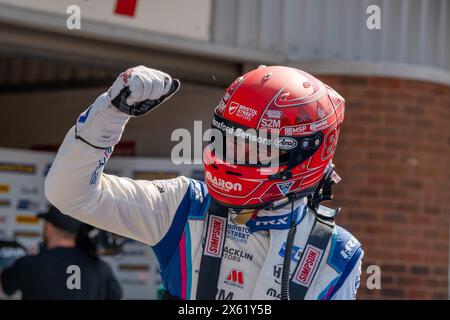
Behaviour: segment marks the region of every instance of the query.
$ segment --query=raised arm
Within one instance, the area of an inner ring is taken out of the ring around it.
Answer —
[[[152,245],[158,243],[169,228],[174,215],[190,184],[189,178],[181,177],[169,180],[156,181],[140,181],[103,174],[103,169],[115,145],[119,141],[125,126],[130,117],[143,114],[151,110],[169,98],[178,89],[179,83],[163,72],[140,66],[122,73],[107,92],[99,96],[93,104],[78,117],[76,125],[69,130],[56,156],[45,182],[45,193],[49,201],[64,213],[94,226]]]

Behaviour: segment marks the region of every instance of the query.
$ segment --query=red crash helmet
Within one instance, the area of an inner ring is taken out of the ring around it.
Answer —
[[[223,139],[221,148],[213,144],[222,138],[215,136],[204,152],[205,181],[209,192],[213,199],[228,207],[241,209],[269,207],[278,201],[292,195],[308,196],[315,191],[333,157],[337,144],[340,128],[344,118],[344,99],[335,91],[311,75],[298,69],[281,66],[269,66],[253,70],[238,78],[226,91],[219,104],[215,109],[212,127]],[[258,152],[265,148],[263,157]]]

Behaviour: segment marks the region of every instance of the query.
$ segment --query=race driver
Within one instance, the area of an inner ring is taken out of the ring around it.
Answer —
[[[321,200],[330,198],[331,185],[339,180],[333,170],[332,160],[344,116],[344,99],[336,92],[311,75],[298,69],[280,66],[262,66],[239,77],[226,91],[215,110],[212,125],[226,140],[223,150],[208,145],[204,153],[205,183],[182,176],[170,180],[140,181],[104,174],[103,169],[130,118],[143,115],[167,100],[178,90],[180,83],[163,72],[138,65],[122,73],[107,92],[103,93],[77,120],[64,139],[46,179],[45,192],[49,201],[64,213],[92,225],[152,246],[158,260],[166,299],[354,299],[359,285],[363,252],[360,243],[347,231],[334,224],[335,211],[320,205]],[[247,161],[250,155],[263,147],[270,148],[265,158],[257,156],[254,162]],[[267,165],[267,158],[277,165]],[[241,150],[239,158],[232,152]],[[189,106],[180,112],[188,112]]]

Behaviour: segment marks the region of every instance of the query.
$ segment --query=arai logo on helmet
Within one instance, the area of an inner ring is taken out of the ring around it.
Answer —
[[[212,185],[214,187],[221,190],[229,192],[230,191],[242,191],[242,185],[239,183],[233,183],[229,181],[224,180],[220,178],[214,177],[210,172],[206,172],[206,178]]]
[[[274,142],[274,145],[280,149],[287,150],[289,150],[295,148],[297,145],[298,144],[296,140],[292,138],[288,137],[279,137],[281,138],[277,138]]]

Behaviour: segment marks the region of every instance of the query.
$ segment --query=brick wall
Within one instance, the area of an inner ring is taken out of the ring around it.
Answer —
[[[335,198],[331,205],[343,207],[342,215],[337,222],[352,231],[363,244],[365,251],[363,272],[359,299],[448,299],[450,187],[450,87],[423,82],[388,78],[321,76],[319,78],[337,90],[347,101],[346,116],[335,158],[336,167],[343,180],[335,189]],[[366,285],[366,267],[372,263],[381,267],[381,290],[367,290]]]

